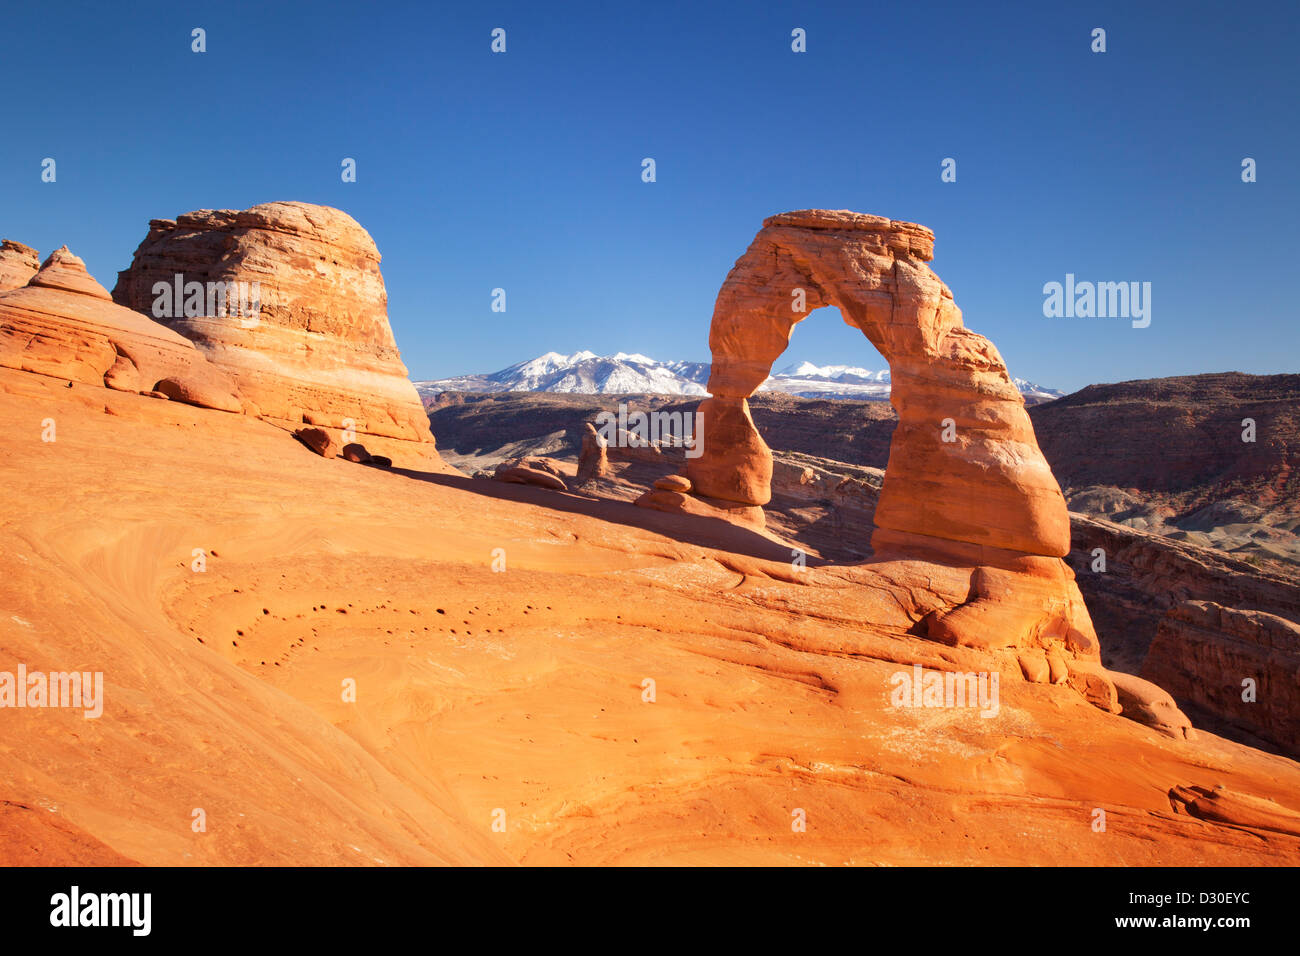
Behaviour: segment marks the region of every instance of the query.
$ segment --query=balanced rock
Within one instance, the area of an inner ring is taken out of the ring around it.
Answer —
[[[24,286],[36,273],[41,265],[37,251],[21,243],[6,239],[0,242],[0,292],[6,291]]]
[[[206,360],[188,339],[131,310],[114,304],[108,292],[87,272],[83,262],[64,247],[52,253],[27,285],[0,294],[0,365],[82,383],[147,394],[157,391],[174,400],[236,413],[243,409],[230,378]]]
[[[273,202],[244,210],[199,210],[171,220],[153,220],[129,267],[121,273],[112,297],[120,304],[152,316],[194,342],[212,362],[232,374],[242,395],[262,418],[291,429],[307,424],[380,440],[381,451],[413,452],[438,463],[426,414],[401,359],[387,316],[387,300],[378,251],[370,235],[348,215],[333,208],[297,202]]]

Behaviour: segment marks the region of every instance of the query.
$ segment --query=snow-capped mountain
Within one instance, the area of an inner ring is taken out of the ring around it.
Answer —
[[[681,361],[661,362],[641,354],[621,352],[605,357],[586,350],[569,355],[553,352],[508,367],[497,372],[414,383],[420,395],[433,397],[444,391],[482,392],[535,391],[586,394],[617,394],[640,393],[705,396],[710,363]],[[890,389],[890,372],[840,365],[819,366],[804,361],[774,372],[758,390],[778,392],[804,397],[888,400]],[[1047,401],[1065,394],[1018,378],[1012,380],[1029,401]]]
[[[585,394],[649,393],[704,396],[709,367],[708,363],[677,362],[663,363],[643,355],[619,352],[612,356],[600,356],[584,350],[568,356],[554,351],[489,374],[477,374],[414,384],[421,395],[435,395],[443,391],[487,392],[516,391],[538,391]]]

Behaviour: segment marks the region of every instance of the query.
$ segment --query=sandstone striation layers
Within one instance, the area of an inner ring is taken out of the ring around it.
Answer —
[[[38,271],[40,263],[37,251],[21,243],[6,239],[0,242],[0,292],[6,291],[24,286]]]
[[[108,292],[86,271],[83,261],[63,247],[53,253],[24,287],[0,293],[0,365],[76,382],[147,394],[155,393],[190,404],[238,413],[243,410],[230,378],[206,360],[190,340],[112,301]]]
[[[871,535],[876,561],[924,561],[971,569],[966,597],[958,606],[934,611],[922,624],[925,635],[944,643],[1016,654],[1026,680],[1069,682],[1100,707],[1117,712],[1116,690],[1101,667],[1096,634],[1070,568],[1061,560],[1070,549],[1070,521],[1061,491],[1039,449],[1023,401],[993,343],[966,328],[950,291],[929,267],[935,236],[923,226],[847,211],[805,210],[770,217],[730,272],[717,297],[710,333],[712,367],[703,414],[703,455],[687,462],[686,473],[698,495],[758,507],[769,502],[773,456],[755,427],[747,402],[787,347],[794,326],[816,308],[834,304],[890,363],[891,402],[899,415]]]
[[[978,544],[1022,553],[1061,557],[1069,551],[1069,521],[1061,492],[1038,448],[1022,399],[990,341],[964,328],[950,291],[926,264],[932,258],[934,235],[923,226],[845,211],[804,210],[771,217],[727,277],[717,299],[710,334],[713,363],[708,387],[712,398],[701,404],[707,430],[704,455],[688,465],[696,488],[712,497],[760,505],[770,500],[771,454],[754,427],[747,402],[788,344],[794,325],[817,307],[836,305],[847,323],[861,330],[891,365],[891,401],[899,416],[875,524],[889,531]],[[951,440],[942,440],[949,419]]]
[[[1210,601],[1190,600],[1172,607],[1161,622],[1142,669],[1143,676],[1160,684],[1177,697],[1209,711],[1233,725],[1254,734],[1293,757],[1300,757],[1300,625],[1279,616],[1261,611],[1232,609]]]
[[[297,202],[272,202],[244,210],[198,210],[171,220],[153,220],[129,267],[121,273],[112,297],[120,304],[152,316],[163,285],[172,288],[177,281],[251,292],[246,299],[258,301],[255,317],[224,315],[173,298],[171,314],[158,319],[196,344],[214,364],[230,372],[253,413],[292,430],[307,425],[330,429],[344,445],[362,435],[368,447],[393,454],[400,463],[440,464],[424,410],[403,364],[387,318],[387,300],[378,251],[370,235],[349,215],[332,208]]]

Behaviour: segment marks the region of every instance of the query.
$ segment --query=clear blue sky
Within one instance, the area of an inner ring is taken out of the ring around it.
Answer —
[[[995,341],[1014,375],[1070,390],[1095,382],[1207,371],[1296,372],[1300,362],[1295,280],[1300,243],[1297,3],[741,3],[445,4],[263,3],[8,4],[0,41],[7,90],[0,143],[0,234],[48,251],[65,242],[110,289],[153,218],[288,199],[339,206],[371,231],[382,254],[393,328],[413,378],[492,370],[548,350],[634,351],[665,359],[708,360],[707,330],[718,286],[768,214],[805,207],[846,208],[924,223],[938,233],[934,268],[953,290],[968,325]],[[1152,282],[1152,326],[1135,331],[1125,319],[1045,319],[1042,286],[1070,272],[1085,280]],[[828,309],[800,325],[784,360],[882,366],[874,348]],[[341,158],[357,159],[358,182],[340,182]],[[492,28],[507,29],[507,53],[489,52]],[[1258,183],[1240,182],[1244,156],[1258,160]],[[191,53],[191,28],[206,29],[208,53]],[[1107,29],[1107,53],[1090,52],[1092,28]],[[42,158],[57,159],[57,183],[40,182]],[[942,158],[957,159],[957,183],[940,182]],[[507,289],[507,313],[490,312],[492,288]],[[807,30],[807,53],[790,51],[792,28]],[[641,182],[641,159],[656,159],[657,183]]]

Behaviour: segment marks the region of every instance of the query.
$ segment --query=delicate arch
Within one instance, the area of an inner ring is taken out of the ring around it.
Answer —
[[[804,210],[770,217],[730,272],[717,297],[709,338],[713,364],[703,412],[702,455],[688,461],[687,474],[699,495],[757,506],[770,501],[771,454],[754,425],[747,402],[787,347],[793,327],[818,306],[836,305],[847,323],[861,330],[891,366],[891,401],[899,415],[875,521],[873,545],[962,543],[1059,558],[1069,552],[1069,518],[1061,491],[1039,449],[1022,399],[993,343],[966,328],[950,291],[927,264],[933,254],[933,233],[924,226],[846,211]],[[804,311],[796,311],[801,289]]]

